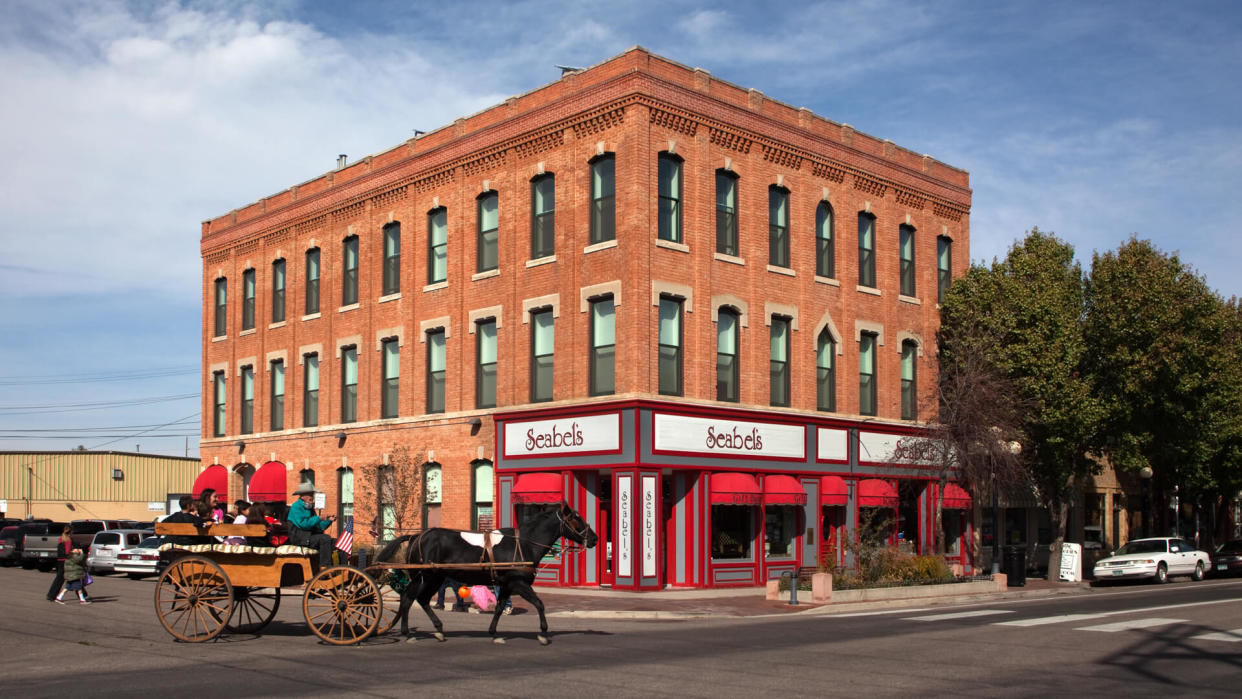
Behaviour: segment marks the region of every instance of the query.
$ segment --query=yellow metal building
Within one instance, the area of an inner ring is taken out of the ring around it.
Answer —
[[[149,521],[166,512],[169,499],[188,492],[201,469],[200,459],[139,453],[75,451],[37,452],[0,452],[0,510],[8,518],[44,517],[59,521],[79,519],[131,519]]]

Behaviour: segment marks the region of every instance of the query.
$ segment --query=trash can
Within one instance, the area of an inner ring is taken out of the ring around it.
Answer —
[[[1007,546],[1004,551],[1004,561],[1008,587],[1024,587],[1026,582],[1026,548],[1022,546]]]

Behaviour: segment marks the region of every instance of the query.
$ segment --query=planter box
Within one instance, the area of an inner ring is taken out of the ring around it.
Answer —
[[[973,582],[881,588],[873,588],[850,590],[835,590],[832,594],[832,603],[886,600],[931,598],[958,595],[997,592],[1005,590],[1003,581],[993,580]]]

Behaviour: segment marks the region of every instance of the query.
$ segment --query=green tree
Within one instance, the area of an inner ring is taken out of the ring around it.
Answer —
[[[952,373],[955,361],[971,353],[981,353],[991,367],[1010,382],[1020,402],[1017,459],[1024,469],[1027,483],[1050,513],[1054,536],[1049,568],[1053,572],[1059,567],[1060,545],[1065,536],[1068,507],[1079,479],[1098,471],[1098,464],[1087,456],[1101,412],[1084,372],[1086,346],[1083,333],[1086,282],[1070,245],[1036,228],[1010,250],[1003,261],[994,261],[990,268],[976,267],[952,285],[941,310],[941,357]],[[1001,432],[995,441],[987,441],[989,452],[997,441],[1003,444],[1007,437]],[[980,425],[990,431],[994,425]]]

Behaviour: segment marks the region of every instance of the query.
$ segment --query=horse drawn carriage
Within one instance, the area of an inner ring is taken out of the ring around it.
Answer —
[[[335,645],[354,645],[377,633],[386,633],[400,618],[402,635],[408,635],[408,608],[416,600],[434,624],[436,639],[444,640],[442,623],[427,604],[447,573],[468,584],[498,585],[500,592],[490,629],[494,639],[503,604],[515,593],[532,603],[540,616],[539,642],[547,644],[547,626],[543,605],[532,589],[536,566],[562,536],[580,545],[595,546],[596,535],[577,512],[562,502],[534,516],[521,534],[516,530],[477,533],[435,528],[391,542],[365,572],[345,564],[319,569],[316,549],[288,545],[277,547],[215,543],[215,537],[262,537],[267,533],[263,524],[156,523],[157,535],[196,538],[205,543],[163,545],[161,554],[169,563],[156,583],[155,606],[160,623],[173,637],[186,642],[210,641],[224,632],[250,634],[259,632],[274,619],[281,603],[281,588],[303,585],[302,614],[311,631],[323,641]],[[387,562],[403,544],[405,548],[404,561]]]

